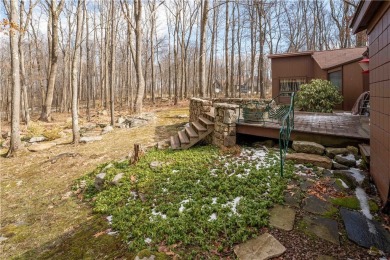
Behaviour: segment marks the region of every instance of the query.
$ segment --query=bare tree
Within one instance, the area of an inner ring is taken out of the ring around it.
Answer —
[[[42,110],[40,118],[41,121],[51,121],[51,108],[53,99],[55,83],[57,71],[58,63],[58,22],[59,16],[61,12],[65,1],[61,0],[58,4],[56,0],[51,0],[51,3],[47,2],[48,7],[50,14],[50,22],[48,26],[50,26],[51,41],[50,44],[51,45],[50,50],[51,50],[50,55],[50,63],[48,80],[46,94],[45,103],[42,107]]]
[[[206,42],[206,27],[208,18],[209,6],[209,2],[208,0],[204,0],[203,4],[202,13],[200,39],[200,46],[199,73],[199,78],[200,96],[204,98],[207,94],[206,87],[207,87],[206,78],[206,71],[205,73],[206,65],[206,52],[205,48]]]
[[[77,24],[76,29],[76,37],[74,43],[74,51],[73,55],[71,75],[72,89],[72,125],[73,139],[73,143],[77,145],[80,140],[80,131],[78,119],[78,76],[77,78],[78,72],[78,64],[80,60],[80,51],[79,51],[81,43],[81,37],[83,28],[82,23],[83,25],[83,14],[82,10],[83,6],[83,0],[78,0],[77,4],[77,8],[76,15],[77,13],[76,24]]]
[[[9,157],[13,155],[19,149],[21,144],[20,135],[19,122],[20,124],[20,97],[21,91],[19,55],[19,50],[18,41],[19,33],[20,29],[18,25],[18,8],[16,0],[11,0],[7,2],[3,0],[4,5],[7,11],[10,24],[9,38],[10,40],[11,66],[12,89],[11,122],[11,137],[10,146],[6,156]]]

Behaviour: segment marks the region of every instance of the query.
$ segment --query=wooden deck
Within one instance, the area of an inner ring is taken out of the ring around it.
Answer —
[[[299,140],[314,141],[327,146],[338,146],[352,144],[369,143],[370,134],[369,131],[369,118],[364,116],[355,116],[345,112],[343,113],[333,113],[331,114],[321,113],[295,112],[294,129],[291,134],[291,140]],[[239,118],[237,125],[237,133],[278,139],[279,137],[280,124],[276,122],[254,123],[248,123],[244,122],[243,118]]]

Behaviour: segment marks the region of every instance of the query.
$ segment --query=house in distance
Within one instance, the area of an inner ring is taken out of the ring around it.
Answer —
[[[298,90],[301,84],[309,83],[313,79],[323,79],[331,81],[339,90],[343,96],[343,103],[335,109],[341,109],[346,111],[350,111],[358,98],[361,94],[369,89],[369,82],[367,74],[363,74],[358,62],[364,58],[363,55],[367,49],[365,46],[358,48],[351,48],[322,51],[308,51],[295,53],[273,54],[268,56],[271,60],[272,82],[272,96],[275,97],[280,94],[284,97],[280,97],[279,102],[285,103],[289,102],[289,94]]]

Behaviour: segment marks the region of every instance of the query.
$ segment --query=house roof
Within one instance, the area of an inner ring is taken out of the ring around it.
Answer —
[[[358,6],[352,19],[352,21],[350,25],[350,29],[351,27],[354,34],[355,34],[363,30],[367,29],[368,25],[368,24],[373,17],[377,14],[377,10],[379,9],[381,5],[385,4],[384,1],[380,1],[368,0],[363,1],[361,0]]]
[[[367,47],[361,47],[359,48],[354,48],[340,49],[327,51],[313,52],[312,56],[317,63],[320,67],[322,69],[329,69],[359,60],[363,59],[363,53],[366,51]]]
[[[323,51],[307,51],[303,52],[291,53],[276,54],[268,55],[268,57],[272,59],[277,58],[293,57],[311,55],[313,59],[317,62],[321,69],[325,70],[340,66],[346,64],[362,59],[363,55],[367,48],[368,47],[362,47],[358,48],[348,48],[331,50]]]

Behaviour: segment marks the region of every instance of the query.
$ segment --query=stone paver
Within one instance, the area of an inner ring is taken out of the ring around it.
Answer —
[[[373,246],[385,252],[390,253],[390,236],[389,232],[384,229],[381,224],[374,220],[370,220],[365,217],[362,213],[342,208],[340,211],[347,232],[348,238],[356,243],[360,246],[367,248],[369,248]]]
[[[303,209],[308,212],[315,214],[321,215],[327,212],[331,209],[332,209],[332,205],[328,202],[322,200],[314,196],[310,196],[306,198],[303,203],[304,204]]]
[[[293,228],[295,219],[296,211],[286,206],[276,205],[270,210],[270,225],[276,228],[288,231],[291,231]]]
[[[300,207],[301,197],[299,191],[297,191],[292,193],[290,192],[286,192],[284,196],[285,203],[286,205],[298,208]]]
[[[237,256],[239,260],[264,260],[273,258],[282,255],[287,249],[276,239],[269,233],[265,233],[260,236],[254,239],[252,239],[242,244],[240,244],[234,247],[234,251]]]
[[[306,226],[306,231],[320,238],[328,241],[334,244],[338,245],[340,244],[339,237],[338,225],[337,221],[331,219],[315,216],[317,217],[304,217],[303,221],[305,226]]]

